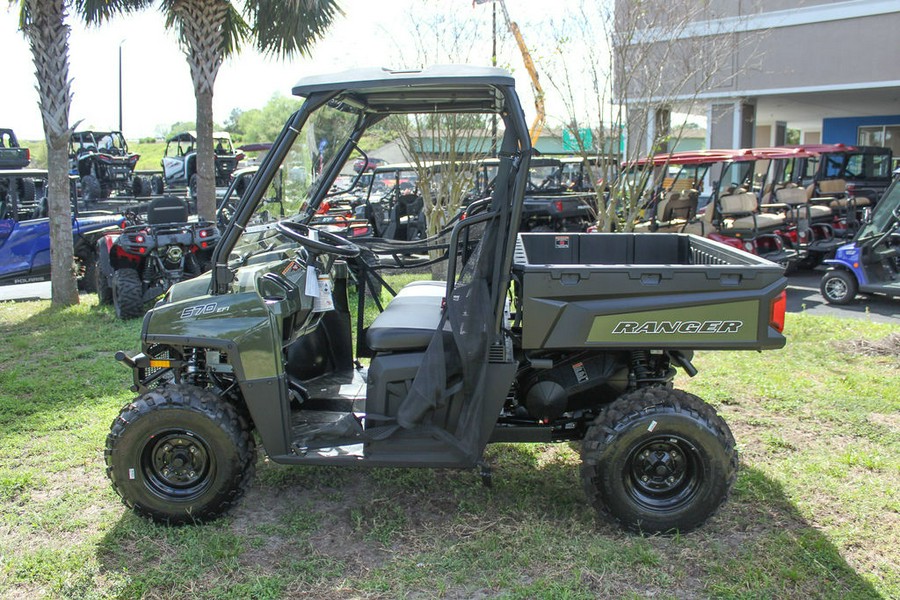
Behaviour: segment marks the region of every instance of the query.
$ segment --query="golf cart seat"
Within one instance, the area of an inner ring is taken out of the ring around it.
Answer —
[[[793,212],[802,207],[807,208],[811,219],[816,220],[831,218],[832,214],[832,210],[828,206],[808,204],[806,193],[804,189],[796,186],[791,186],[776,190],[775,195],[776,202],[787,205]]]
[[[189,212],[187,203],[182,199],[172,196],[164,196],[164,197],[153,200],[148,207],[147,212],[147,224],[154,225],[173,223],[187,223]]]
[[[378,315],[367,331],[366,340],[370,349],[380,352],[425,350],[439,325],[443,311],[446,282],[438,281],[416,281],[407,285],[399,291],[383,312]]]
[[[739,189],[733,193],[722,196],[719,200],[721,214],[725,219],[723,226],[727,229],[739,229],[743,230],[766,229],[784,225],[785,221],[784,216],[771,213],[759,213],[756,194]]]

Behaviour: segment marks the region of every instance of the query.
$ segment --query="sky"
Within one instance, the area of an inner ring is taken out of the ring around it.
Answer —
[[[154,9],[135,15],[119,17],[101,27],[87,28],[70,18],[70,77],[74,94],[70,115],[70,125],[82,119],[79,129],[117,129],[119,120],[118,86],[119,47],[122,54],[123,130],[128,140],[157,135],[179,121],[193,121],[195,116],[193,89],[187,64],[173,31],[166,31],[163,16]],[[313,49],[310,57],[284,61],[264,57],[248,49],[223,63],[216,82],[213,110],[216,123],[224,123],[233,109],[245,110],[262,107],[275,94],[289,95],[291,86],[303,76],[366,66],[395,66],[403,53],[415,52],[411,15],[428,10],[421,0],[343,0],[339,3],[345,13]],[[0,0],[0,55],[6,58],[0,66],[0,126],[14,129],[21,140],[41,139],[43,135],[30,49],[18,29],[17,13]],[[508,3],[512,18],[518,22],[534,56],[538,28],[547,16],[547,4],[538,0],[514,0]],[[460,14],[466,11],[485,20],[484,35],[471,42],[469,63],[490,65],[490,4],[474,6],[469,0],[444,0],[457,3]],[[511,64],[528,121],[534,114],[529,81],[514,43],[502,31],[501,62]],[[577,0],[559,0],[553,7],[560,11]]]

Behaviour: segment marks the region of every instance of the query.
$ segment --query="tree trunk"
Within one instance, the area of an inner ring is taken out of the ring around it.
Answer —
[[[51,290],[52,304],[56,306],[76,305],[79,301],[75,278],[71,204],[68,174],[68,144],[71,133],[68,122],[71,93],[68,72],[68,41],[70,30],[65,23],[65,0],[26,0],[24,4],[28,17],[23,24],[23,32],[30,45],[35,66],[40,108],[48,151],[48,188],[47,192],[50,228],[51,268]]]
[[[176,4],[174,11],[179,23],[194,86],[196,104],[198,189],[197,194],[197,211],[200,219],[215,221],[215,170],[213,136],[213,115],[212,104],[214,84],[219,68],[223,62],[225,49],[225,22],[230,4],[222,0],[185,0]]]
[[[215,221],[215,172],[213,136],[213,113],[212,104],[213,94],[211,89],[207,91],[195,91],[196,97],[197,164],[198,183],[197,192],[197,212],[202,220]]]

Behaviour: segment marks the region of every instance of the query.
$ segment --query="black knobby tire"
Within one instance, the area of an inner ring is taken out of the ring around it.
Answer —
[[[134,176],[132,182],[131,188],[132,196],[136,197],[145,195],[145,183],[144,179],[140,176]]]
[[[703,524],[726,500],[737,474],[738,456],[730,429],[713,408],[694,395],[678,390],[660,387],[649,387],[625,394],[605,409],[590,427],[583,441],[581,474],[586,494],[601,517],[632,531],[646,533],[687,532]]]
[[[36,186],[33,178],[27,177],[17,179],[17,191],[19,196],[19,200],[21,203],[28,204],[35,202],[36,196]]]
[[[820,291],[822,295],[828,303],[840,305],[850,304],[854,299],[858,290],[858,284],[856,278],[850,273],[839,268],[838,270],[828,271],[823,277],[820,284]]]
[[[107,277],[100,268],[95,268],[94,271],[95,283],[94,283],[97,294],[98,294],[99,304],[104,305],[111,305],[113,302],[113,290],[110,284]]]
[[[113,276],[113,302],[116,314],[120,319],[129,319],[142,316],[144,311],[143,292],[143,285],[135,269],[118,269]]]
[[[199,182],[198,175],[199,174],[195,173],[190,176],[189,180],[188,189],[190,198],[196,199]]]
[[[76,254],[75,259],[77,270],[77,289],[82,292],[93,293],[97,291],[97,276],[98,266],[96,253],[91,249],[82,250],[80,254]]]
[[[113,269],[110,264],[109,251],[105,244],[105,239],[101,238],[97,243],[95,252],[96,252],[97,259],[93,274],[94,278],[94,288],[96,291],[100,305],[111,305],[113,302],[113,292],[109,275]]]
[[[150,189],[152,195],[162,195],[164,191],[164,181],[162,177],[158,175],[153,175],[150,180]]]
[[[81,178],[82,198],[85,202],[90,202],[99,200],[101,198],[102,192],[101,186],[99,180],[93,175],[86,175]]]
[[[147,392],[122,409],[112,425],[106,441],[105,457],[108,477],[125,504],[139,514],[160,523],[175,525],[209,521],[223,515],[238,502],[253,478],[256,457],[255,444],[247,421],[234,406],[222,400],[211,391],[185,385],[168,385]]]

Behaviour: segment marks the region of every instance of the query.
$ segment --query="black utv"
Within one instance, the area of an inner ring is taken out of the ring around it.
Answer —
[[[149,181],[135,174],[135,168],[140,156],[130,152],[123,134],[117,131],[81,131],[72,134],[69,145],[69,153],[70,173],[78,175],[82,199],[87,203],[107,198],[113,193],[131,196],[150,195]]]
[[[672,387],[677,368],[693,376],[692,351],[726,349],[757,350],[782,347],[785,278],[778,265],[706,239],[680,234],[519,233],[532,151],[527,124],[510,75],[501,69],[453,66],[414,71],[362,70],[303,79],[292,90],[305,101],[291,117],[239,203],[215,251],[211,273],[174,285],[143,320],[139,354],[116,354],[132,371],[136,396],[113,421],[106,443],[107,474],[124,502],[141,515],[169,524],[208,521],[231,510],[253,478],[258,441],[273,462],[297,465],[399,466],[489,469],[482,456],[488,442],[581,442],[586,499],[602,516],[629,529],[650,532],[686,531],[701,525],[726,499],[739,467],[735,441],[724,420],[700,398]],[[435,246],[447,259],[447,280],[422,279],[405,285],[370,324],[362,320],[368,296],[360,292],[353,315],[347,292],[347,268],[360,259],[359,245],[309,224],[345,165],[352,164],[362,134],[391,115],[444,113],[497,115],[502,133],[498,171],[490,196],[476,201]],[[278,210],[272,210],[270,187],[283,164],[289,173],[311,155],[306,126],[321,119],[346,125],[317,177],[288,177]]]

